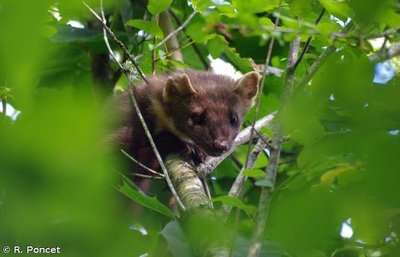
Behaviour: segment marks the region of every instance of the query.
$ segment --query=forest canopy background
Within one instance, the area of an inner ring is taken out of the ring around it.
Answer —
[[[236,207],[239,211],[230,213],[226,223],[227,233],[232,237],[232,256],[246,256],[256,223],[260,191],[268,189],[270,203],[263,240],[262,256],[369,256],[400,256],[400,178],[398,156],[400,149],[400,116],[399,53],[400,3],[396,0],[297,0],[197,1],[169,0],[121,0],[103,2],[107,25],[137,59],[141,70],[147,75],[185,68],[205,70],[210,68],[210,60],[220,58],[242,73],[256,69],[261,73],[267,70],[258,113],[253,108],[244,125],[249,125],[255,120],[278,110],[276,121],[284,139],[281,148],[276,180],[265,178],[265,169],[269,163],[269,148],[260,156],[253,168],[245,171],[247,178],[242,195],[235,201],[225,197],[246,159],[247,146],[240,147],[207,178],[216,209],[220,208],[221,203]],[[0,246],[26,245],[59,246],[63,256],[132,256],[194,256],[174,218],[165,213],[155,211],[157,203],[147,203],[146,219],[138,223],[132,222],[129,213],[120,205],[118,188],[120,176],[110,161],[101,154],[99,147],[104,131],[104,107],[106,100],[115,91],[126,89],[129,80],[110,55],[105,43],[102,25],[81,1],[42,0],[38,1],[4,0],[0,2],[0,97],[1,101],[0,152]],[[108,40],[118,61],[135,70],[120,47],[109,36]],[[287,65],[295,41],[299,44],[295,66]],[[181,30],[174,32],[177,45],[164,44],[162,39],[181,26]],[[262,129],[262,134],[272,140],[277,136],[273,127]],[[100,15],[100,1],[86,1]],[[165,192],[163,187],[157,197],[162,203]],[[167,15],[173,27],[162,24]],[[292,86],[287,90],[288,77]],[[269,68],[263,66],[267,59]]]

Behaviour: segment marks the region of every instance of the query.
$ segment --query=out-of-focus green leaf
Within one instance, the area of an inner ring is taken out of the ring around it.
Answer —
[[[8,87],[0,86],[0,99],[4,99],[12,97],[12,89]]]
[[[252,67],[248,59],[242,58],[240,56],[235,50],[229,47],[227,47],[224,52],[224,53],[232,64],[238,69],[243,72],[248,72],[252,70]]]
[[[202,12],[210,6],[214,4],[213,3],[211,0],[193,0],[191,1],[197,11]]]
[[[384,20],[390,21],[392,15],[394,19],[394,24],[398,24],[395,20],[399,18],[394,16],[393,15],[393,7],[396,1],[390,0],[382,0],[378,1],[370,0],[349,0],[348,2],[353,11],[354,15],[353,19],[357,24],[368,27],[371,25],[376,25],[380,23],[386,21]]]
[[[312,7],[309,0],[293,0],[290,6],[290,9],[294,16],[302,17],[308,14],[312,9]]]
[[[335,23],[329,22],[322,22],[317,25],[318,32],[319,31],[322,35],[327,36],[331,35],[330,34],[334,32],[338,32],[340,29],[339,25]]]
[[[224,15],[228,17],[233,18],[237,16],[237,13],[232,5],[220,4],[222,5],[218,5],[217,7],[220,15]]]
[[[257,159],[253,166],[253,168],[255,168],[262,169],[266,167],[269,161],[267,156],[265,155],[267,154],[262,153]]]
[[[190,257],[195,256],[191,250],[188,241],[181,228],[179,224],[176,220],[172,220],[167,224],[165,226],[161,231],[161,235],[166,239],[168,246],[169,249],[173,255],[174,256],[185,256]]]
[[[272,28],[274,27],[274,23],[271,21],[272,20],[266,17],[261,17],[259,20],[260,24],[266,26],[268,26]]]
[[[279,6],[279,1],[277,0],[271,0],[267,1],[261,0],[251,0],[245,1],[237,0],[233,0],[233,5],[238,11],[241,15],[245,15],[247,13],[259,13],[270,10]]]
[[[156,15],[164,11],[169,8],[169,7],[172,2],[172,0],[149,0],[148,3],[147,8],[150,12],[151,14]]]
[[[290,181],[286,186],[288,189],[293,190],[299,190],[303,188],[307,185],[308,179],[307,181],[307,176],[303,175],[299,175]]]
[[[264,177],[265,177],[265,172],[259,169],[246,169],[243,173],[244,176],[257,178]]]
[[[260,254],[260,256],[276,257],[280,257],[284,256],[283,253],[283,249],[281,249],[277,243],[271,240],[265,239],[262,242],[262,248]],[[234,256],[237,257],[243,257],[247,256],[249,247],[251,242],[251,238],[245,237],[239,235],[235,237],[236,239],[234,251]]]
[[[255,183],[256,186],[263,187],[267,187],[272,188],[274,186],[271,181],[270,179],[264,178],[265,179],[257,180]]]
[[[211,199],[214,202],[221,202],[230,206],[235,207],[236,207],[242,210],[250,217],[254,217],[257,211],[257,209],[255,206],[247,205],[240,200],[240,199],[228,196],[222,196]]]
[[[223,51],[226,46],[226,42],[224,38],[223,37],[218,35],[208,41],[208,47],[210,54],[213,58],[218,58]]]
[[[102,31],[98,31],[85,28],[77,28],[66,25],[61,25],[54,28],[57,30],[57,33],[52,39],[53,42],[62,43],[70,43],[74,42],[81,43],[93,42],[97,41],[98,42],[103,41],[103,35]]]
[[[122,186],[117,187],[117,190],[132,200],[141,205],[145,207],[155,211],[168,217],[173,218],[174,214],[171,212],[169,208],[156,199],[158,198],[146,196],[143,192],[141,192],[129,185],[125,178]]]
[[[331,0],[319,0],[322,6],[330,13],[338,18],[342,19],[340,20],[345,20],[349,17],[352,17],[352,11],[346,2],[342,2]]]
[[[195,42],[199,42],[200,43],[204,42],[208,39],[209,35],[208,33],[207,33],[203,30],[204,26],[204,24],[200,21],[199,21],[191,23],[186,29],[186,32]]]
[[[392,10],[388,10],[386,14],[385,16],[384,14],[384,18],[383,18],[386,23],[387,24],[392,27],[396,27],[395,28],[400,26],[400,14],[397,13]]]
[[[126,22],[126,25],[134,27],[142,30],[149,34],[150,34],[160,39],[164,39],[164,35],[161,29],[154,21],[150,21],[144,20],[134,19],[136,20],[130,20]]]
[[[351,173],[360,169],[359,164],[353,165],[346,163],[342,163],[344,164],[338,164],[337,167],[336,167],[325,172],[321,177],[321,183],[329,184],[333,183],[335,179],[339,179],[342,176]],[[346,184],[346,182],[342,184]]]

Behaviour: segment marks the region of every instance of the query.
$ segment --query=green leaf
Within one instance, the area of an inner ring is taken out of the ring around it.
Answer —
[[[164,11],[169,8],[169,7],[172,2],[172,0],[149,0],[148,3],[147,8],[151,14],[156,15]]]
[[[270,27],[274,27],[274,23],[271,21],[272,20],[266,17],[261,17],[259,20],[260,25],[262,25]]]
[[[224,15],[230,18],[233,18],[237,16],[237,13],[232,5],[218,5],[217,7],[220,15]]]
[[[330,13],[338,18],[342,20],[346,20],[347,18],[352,16],[353,13],[349,6],[344,2],[340,2],[332,0],[319,0],[322,6]]]
[[[186,29],[186,34],[192,38],[195,42],[204,42],[208,39],[209,35],[209,34],[203,31],[204,23],[203,25],[202,21],[197,21],[189,24]]]
[[[242,58],[240,56],[234,49],[230,47],[226,47],[224,52],[231,63],[235,66],[241,71],[244,72],[248,72],[253,70],[250,62],[248,59]]]
[[[317,25],[317,28],[321,34],[325,36],[329,36],[332,32],[335,32],[340,30],[340,28],[336,23],[328,22],[321,22],[321,23]]]
[[[209,0],[193,0],[191,1],[196,10],[201,13],[202,12],[206,9],[211,5],[212,5],[212,2]]]
[[[257,212],[257,208],[255,206],[247,205],[240,200],[236,198],[228,196],[221,196],[212,199],[213,202],[221,202],[228,205],[239,208],[240,209],[244,211],[249,217],[253,217],[256,213]]]
[[[263,170],[257,169],[246,169],[243,173],[244,176],[256,178],[265,177],[265,172],[261,171]]]
[[[339,163],[333,168],[325,172],[320,178],[321,184],[332,184],[336,178],[337,180],[338,178],[339,184],[344,186],[348,184],[348,183],[358,179],[357,175],[359,175],[358,170],[359,172],[363,164],[360,162],[356,162],[354,165],[346,163]]]
[[[167,206],[166,206],[160,202],[157,198],[148,196],[141,192],[137,189],[128,184],[127,180],[125,178],[123,181],[123,185],[119,187],[116,187],[117,190],[129,198],[137,203],[138,203],[145,207],[155,211],[166,216],[170,218],[174,218],[174,215]]]
[[[265,179],[257,180],[255,183],[256,186],[265,187],[267,187],[272,188],[273,186],[272,181],[271,183],[270,179],[264,178]]]
[[[149,21],[145,20],[136,19],[134,20],[130,20],[126,22],[126,25],[134,27],[142,30],[149,34],[153,35],[158,38],[161,39],[165,38],[164,37],[164,35],[160,27],[153,21]]]
[[[388,25],[392,27],[397,28],[400,26],[400,15],[394,11],[392,10],[388,10],[385,16],[384,15],[384,19]]]
[[[7,97],[12,97],[12,89],[8,87],[6,87],[0,86],[0,99],[9,98]]]
[[[58,25],[60,26],[55,26],[56,31],[57,29],[57,33],[52,39],[52,41],[56,43],[75,43],[73,42],[80,43],[99,42],[103,41],[103,36],[102,32],[85,28],[75,28],[70,26],[64,25]]]
[[[269,1],[261,0],[249,0],[245,1],[241,0],[233,0],[232,2],[234,7],[236,8],[241,15],[252,13],[261,13],[270,10],[279,6],[279,0],[267,0]]]
[[[308,181],[307,182],[307,177],[304,175],[299,175],[301,176],[296,177],[288,183],[286,187],[291,190],[298,190],[306,186]]]
[[[292,14],[295,16],[303,17],[310,13],[312,9],[309,1],[307,0],[293,0],[293,1],[290,5],[290,9]]]
[[[207,45],[211,56],[214,58],[218,58],[220,56],[224,49],[226,45],[227,45],[225,40],[222,36],[218,35],[217,36],[209,40]]]
[[[171,252],[173,256],[183,256],[190,257],[194,256],[189,245],[189,243],[179,224],[176,220],[172,220],[162,229],[161,234],[166,240],[167,242],[168,248]]]
[[[261,154],[257,159],[253,166],[253,169],[263,169],[267,166],[269,161],[266,155],[265,154]],[[265,174],[263,171],[264,175],[265,177]]]

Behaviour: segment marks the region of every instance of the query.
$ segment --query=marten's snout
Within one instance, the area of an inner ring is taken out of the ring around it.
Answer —
[[[229,144],[228,140],[224,139],[216,139],[214,142],[214,148],[219,151],[224,152],[228,150],[229,148]]]

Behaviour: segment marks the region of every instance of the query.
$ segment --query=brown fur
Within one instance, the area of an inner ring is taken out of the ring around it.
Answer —
[[[136,99],[162,158],[171,153],[178,153],[192,157],[195,163],[200,163],[209,155],[216,156],[221,154],[229,149],[240,128],[244,116],[252,104],[258,89],[259,75],[254,72],[247,74],[237,81],[229,77],[206,71],[192,71],[188,70],[181,73],[166,74],[148,77],[148,84],[143,83],[133,88]],[[110,134],[110,139],[117,149],[123,149],[143,164],[154,170],[158,170],[159,166],[140,122],[132,106],[131,100],[128,91],[112,100],[112,104],[118,118],[118,126],[114,133]],[[137,168],[136,172],[143,172]]]

